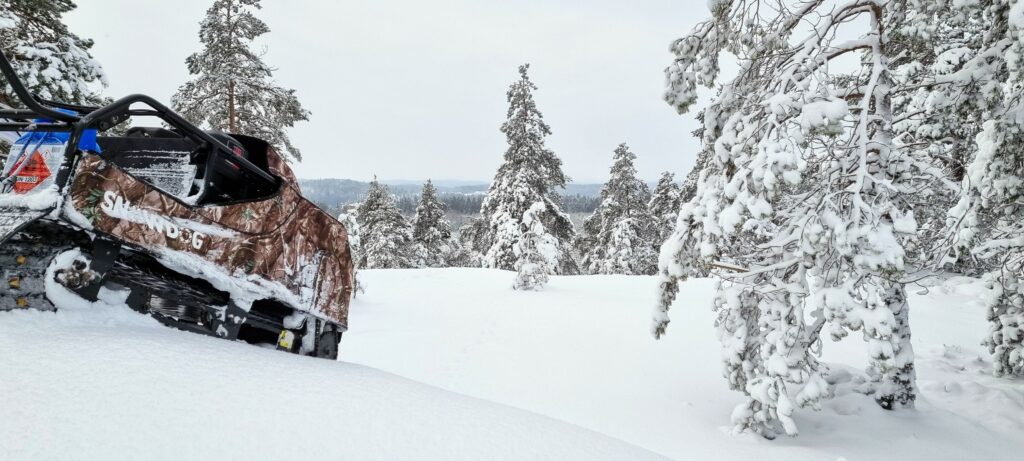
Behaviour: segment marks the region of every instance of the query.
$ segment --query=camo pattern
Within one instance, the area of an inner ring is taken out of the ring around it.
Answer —
[[[278,300],[298,309],[347,327],[347,316],[353,285],[353,268],[345,227],[302,196],[291,170],[281,161],[276,153],[269,152],[271,170],[284,179],[280,192],[267,200],[221,205],[190,206],[127,173],[117,166],[94,155],[86,155],[79,161],[69,196],[73,208],[87,219],[95,230],[150,250],[167,249],[196,256],[222,269],[233,276],[252,281],[259,286],[285,289],[291,294]]]

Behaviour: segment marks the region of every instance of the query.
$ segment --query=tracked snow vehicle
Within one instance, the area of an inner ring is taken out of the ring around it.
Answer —
[[[43,100],[28,93],[5,56],[0,55],[0,69],[25,109],[0,108],[0,132],[16,132],[0,181],[0,312],[21,309],[54,310],[69,295],[95,302],[101,296],[121,296],[131,308],[178,329],[257,344],[271,344],[289,352],[336,359],[341,335],[345,332],[354,271],[344,226],[303,197],[291,169],[267,143],[253,137],[204,131],[147,95],[131,95],[101,107],[86,107]],[[124,136],[104,136],[104,132],[130,119],[156,117],[170,128],[130,128]]]

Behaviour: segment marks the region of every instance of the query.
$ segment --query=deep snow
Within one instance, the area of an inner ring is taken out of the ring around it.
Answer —
[[[679,459],[849,460],[896,459],[1019,459],[1024,449],[1024,382],[991,377],[987,355],[978,344],[988,326],[976,302],[981,292],[975,280],[958,277],[928,291],[912,288],[911,312],[921,394],[916,411],[884,412],[868,397],[850,392],[867,361],[864,343],[855,337],[825,345],[825,360],[832,363],[838,394],[819,411],[797,411],[801,436],[770,441],[730,432],[729,414],[741,396],[726,389],[709,305],[712,281],[699,279],[682,286],[667,338],[655,342],[647,332],[655,295],[654,278],[617,276],[555,277],[543,292],[512,291],[513,272],[476,269],[362,270],[366,290],[354,303],[340,363],[307,358],[172,330],[119,304],[118,293],[104,292],[104,301],[91,306],[63,299],[57,314],[32,311],[0,313],[0,459],[646,459],[658,457],[641,447]],[[406,379],[495,402],[473,399]]]
[[[122,306],[117,293],[103,292],[105,301],[92,306],[71,302],[56,313],[32,311],[0,313],[0,460],[174,459],[368,459],[391,460],[414,459],[608,459],[657,459],[656,454],[581,428],[516,409],[454,394],[363,366],[304,357],[169,329]]]
[[[357,298],[342,347],[342,360],[365,364],[460,393],[504,403],[590,428],[678,459],[865,460],[884,459],[985,460],[1020,459],[1024,449],[1024,381],[992,378],[986,352],[979,344],[987,328],[983,311],[976,303],[980,290],[974,280],[959,278],[928,290],[911,286],[911,321],[921,392],[916,411],[883,411],[868,397],[850,392],[867,363],[866,345],[856,333],[838,344],[826,339],[824,359],[832,364],[837,396],[819,412],[803,408],[796,413],[800,436],[767,441],[751,434],[733,435],[728,417],[741,396],[729,390],[721,370],[710,305],[712,281],[699,279],[685,284],[673,308],[673,321],[665,338],[656,342],[649,334],[650,313],[656,299],[655,278],[618,276],[555,277],[543,292],[518,292],[511,289],[515,273],[481,269],[363,270],[359,274],[367,290]]]

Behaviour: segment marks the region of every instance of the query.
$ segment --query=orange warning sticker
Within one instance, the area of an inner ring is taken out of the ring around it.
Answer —
[[[27,161],[29,162],[21,172],[17,176],[13,191],[18,194],[23,194],[29,192],[44,181],[51,176],[51,172],[43,157],[39,151],[35,151]],[[14,167],[15,172],[19,166],[20,168],[20,163]]]

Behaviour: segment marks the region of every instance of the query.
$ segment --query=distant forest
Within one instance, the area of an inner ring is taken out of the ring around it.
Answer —
[[[483,194],[473,194],[441,193],[438,198],[445,204],[447,212],[465,214],[474,214],[479,212],[484,196]],[[569,213],[592,213],[600,203],[600,198],[596,196],[586,196],[576,194],[563,196],[563,209]],[[419,199],[419,194],[398,195],[397,205],[403,213],[411,214],[415,212]]]
[[[314,180],[300,180],[300,185],[305,196],[321,207],[336,215],[346,205],[363,201],[369,183],[346,179],[316,179]],[[449,184],[442,180],[434,183],[438,190],[440,199],[450,214],[470,215],[478,213],[487,188],[486,184],[469,185],[461,184]],[[563,210],[571,214],[588,214],[593,212],[600,202],[600,184],[569,184],[562,193]],[[414,213],[418,202],[421,184],[402,182],[388,185],[389,189],[396,196],[398,205],[402,212],[410,215]]]

